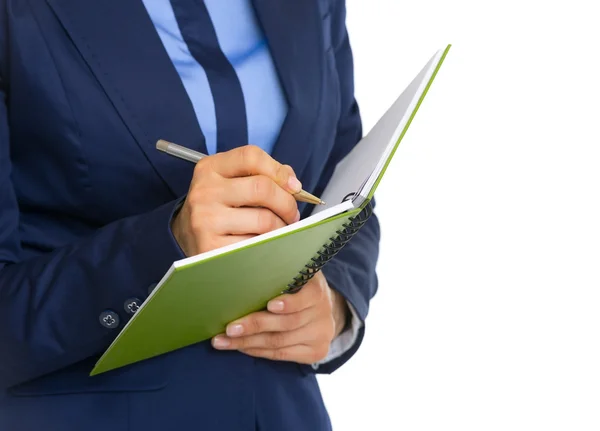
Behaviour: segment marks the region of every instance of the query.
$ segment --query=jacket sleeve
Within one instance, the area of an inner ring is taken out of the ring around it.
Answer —
[[[366,319],[370,301],[375,294],[378,286],[378,280],[375,270],[379,251],[380,229],[377,217],[374,213],[368,221],[348,244],[323,268],[323,272],[330,286],[342,294],[353,309],[353,319],[359,318],[361,322],[358,333],[354,335],[354,343],[346,348],[345,352],[335,358],[324,363],[312,365],[318,373],[331,373],[351,358],[358,349],[364,336]],[[322,192],[333,173],[335,166],[349,153],[362,137],[362,128],[359,110],[354,94],[353,59],[348,34],[345,23],[346,13],[344,0],[332,0],[332,37],[341,91],[341,103],[342,109],[337,131],[336,141],[325,171],[316,190],[317,196]]]
[[[143,301],[148,295],[149,286],[158,282],[174,261],[184,257],[170,230],[171,217],[179,201],[174,201],[152,211],[115,222],[74,243],[38,257],[23,260],[19,230],[19,210],[15,191],[11,181],[11,166],[6,97],[5,92],[0,90],[0,390],[62,368],[99,353],[107,347],[128,320],[124,305],[131,297]],[[99,315],[109,309],[116,320],[109,329],[102,325]]]

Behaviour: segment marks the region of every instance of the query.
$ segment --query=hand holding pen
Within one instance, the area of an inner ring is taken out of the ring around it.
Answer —
[[[244,240],[283,227],[300,219],[296,200],[311,199],[323,203],[320,199],[304,192],[291,167],[279,163],[258,147],[250,145],[234,149],[230,151],[208,156],[165,141],[160,141],[156,144],[158,149],[172,155],[196,163],[194,173],[185,202],[172,223],[173,234],[186,255],[191,256]]]
[[[156,145],[157,149],[174,156],[191,162],[196,163],[208,156],[194,150],[163,140],[159,140]],[[294,194],[294,198],[299,201],[317,205],[325,205],[325,202],[313,195],[303,190],[301,190]]]

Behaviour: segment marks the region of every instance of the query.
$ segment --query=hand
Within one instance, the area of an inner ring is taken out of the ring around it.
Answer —
[[[266,311],[255,312],[228,325],[225,333],[212,338],[213,347],[220,350],[238,350],[252,356],[276,360],[310,364],[326,358],[332,340],[340,334],[345,327],[346,317],[349,312],[344,298],[329,286],[324,276],[319,271],[297,294],[285,294],[270,301]]]
[[[292,194],[297,193],[302,187],[291,167],[278,163],[258,147],[249,145],[206,157],[197,163],[186,200],[172,223],[173,235],[187,257],[237,242],[261,234],[268,232],[299,220],[300,216],[296,201]]]

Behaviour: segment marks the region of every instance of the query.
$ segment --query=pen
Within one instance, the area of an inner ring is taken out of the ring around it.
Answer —
[[[202,158],[206,157],[206,155],[191,149],[161,139],[157,141],[156,146],[157,149],[173,156],[195,163],[199,162]],[[318,205],[325,205],[325,202],[313,195],[303,190],[293,195],[297,201],[307,202],[308,203]]]

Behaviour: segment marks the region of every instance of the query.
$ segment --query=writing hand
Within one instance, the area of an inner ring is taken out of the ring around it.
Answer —
[[[292,195],[300,191],[302,187],[291,167],[277,162],[259,147],[249,145],[206,157],[197,163],[186,200],[172,223],[173,235],[186,255],[190,256],[208,251],[268,232],[298,221],[300,217],[296,200]]]

